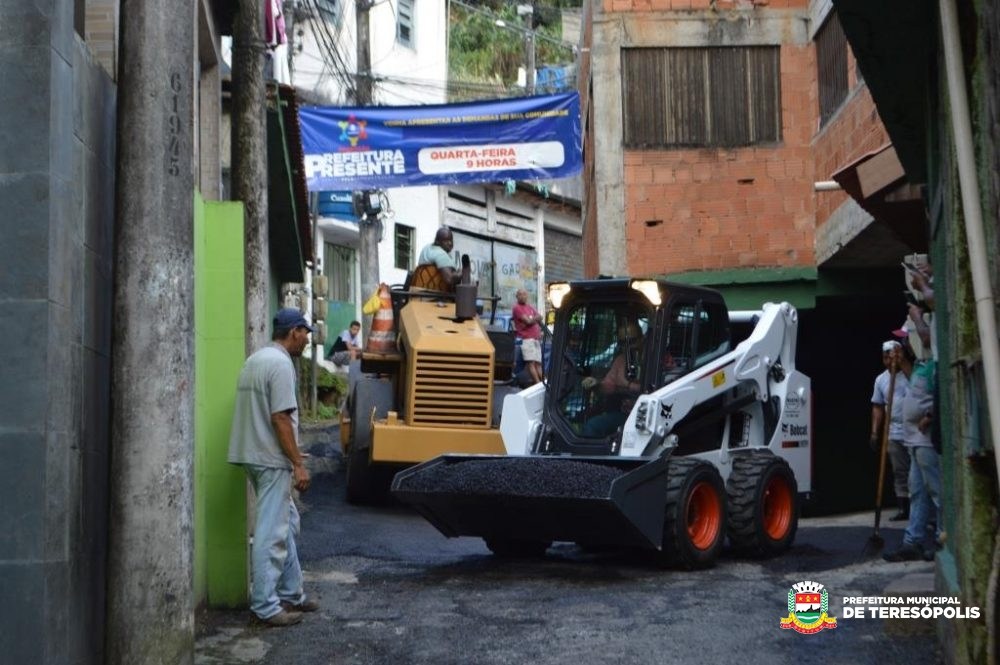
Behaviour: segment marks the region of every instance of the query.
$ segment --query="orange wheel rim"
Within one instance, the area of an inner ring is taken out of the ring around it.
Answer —
[[[707,482],[699,482],[694,488],[690,496],[687,513],[687,529],[689,538],[694,547],[700,550],[705,550],[711,547],[716,541],[721,529],[721,500],[713,486]]]
[[[773,476],[768,482],[765,488],[763,498],[763,508],[762,513],[764,530],[772,540],[780,540],[786,536],[792,521],[794,509],[794,505],[791,488],[785,478]]]

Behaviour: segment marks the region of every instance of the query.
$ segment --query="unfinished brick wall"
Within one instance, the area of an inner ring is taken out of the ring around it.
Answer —
[[[868,88],[857,77],[855,59],[848,48],[848,79],[850,92],[844,103],[818,133],[814,142],[814,167],[816,179],[821,181],[830,180],[833,173],[891,141],[882,123]],[[848,199],[848,195],[841,191],[816,192],[816,228],[821,227],[830,217],[836,209]]]
[[[633,150],[625,152],[626,232],[630,274],[643,275],[753,267],[794,267],[814,265],[814,162],[811,143],[818,116],[814,47],[782,45],[780,61],[781,75],[782,141],[775,145],[761,145],[736,149]]]

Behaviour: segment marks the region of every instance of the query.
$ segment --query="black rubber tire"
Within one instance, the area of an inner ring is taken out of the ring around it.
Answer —
[[[540,558],[544,556],[547,549],[551,546],[551,542],[531,540],[505,539],[484,539],[486,545],[495,556],[502,558]]]
[[[724,483],[717,469],[710,463],[696,459],[672,458],[669,463],[662,548],[658,558],[662,565],[694,569],[713,567],[724,546],[727,519],[726,494]],[[707,509],[714,514],[702,512]]]
[[[394,396],[391,382],[367,377],[362,377],[356,384],[349,400],[349,411],[351,422],[351,434],[346,457],[346,498],[349,503],[356,504],[384,503],[388,498],[393,474],[391,470],[373,465],[370,460],[371,434],[371,415],[374,408],[376,418],[384,418],[389,410],[394,409]]]
[[[783,459],[766,450],[755,450],[735,455],[727,487],[729,506],[728,537],[733,550],[742,555],[755,558],[766,558],[778,555],[789,549],[796,535],[799,513],[799,504],[796,479],[788,463]]]

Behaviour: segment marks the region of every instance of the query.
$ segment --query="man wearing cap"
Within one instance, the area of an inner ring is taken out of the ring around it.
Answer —
[[[295,370],[291,358],[301,356],[313,329],[299,309],[285,308],[278,311],[274,318],[271,344],[257,351],[247,359],[239,376],[228,458],[229,462],[243,467],[256,494],[256,511],[252,555],[251,610],[260,621],[269,626],[287,626],[300,622],[303,612],[315,611],[318,607],[315,601],[305,599],[295,540],[299,527],[299,516],[291,495],[291,487],[304,492],[311,481],[298,448],[298,417]]]
[[[882,343],[882,361],[886,369],[876,377],[871,400],[872,406],[870,442],[873,451],[879,452],[891,379],[890,373],[895,362],[896,368],[892,394],[892,410],[889,418],[888,453],[893,471],[894,491],[899,509],[890,519],[894,521],[905,520],[909,518],[909,498],[908,481],[910,469],[910,456],[903,444],[903,434],[902,417],[903,401],[908,385],[907,375],[899,366],[899,362],[894,360],[894,356],[902,347],[899,342],[893,340]]]

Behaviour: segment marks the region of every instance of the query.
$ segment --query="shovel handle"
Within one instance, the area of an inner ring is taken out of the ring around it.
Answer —
[[[890,377],[888,394],[886,398],[885,413],[883,420],[881,435],[880,455],[875,508],[876,506],[876,521],[878,521],[878,517],[881,507],[884,484],[885,471],[889,439],[889,432],[892,415],[892,409],[897,370],[897,363],[894,357],[890,366]]]

